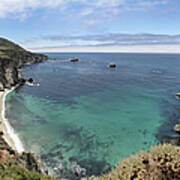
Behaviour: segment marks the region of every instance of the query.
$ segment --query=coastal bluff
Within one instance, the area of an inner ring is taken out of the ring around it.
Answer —
[[[7,90],[24,83],[25,81],[20,71],[23,66],[42,62],[48,59],[48,57],[44,55],[40,54],[30,53],[32,52],[27,51],[18,45],[4,38],[0,38],[0,92],[0,107],[0,112],[2,116],[3,102],[3,95]],[[31,153],[27,152],[18,153],[17,150],[10,146],[5,139],[4,129],[1,127],[0,132],[0,180],[11,179],[38,180],[39,179],[47,180],[51,180],[56,179],[43,175],[47,175],[46,174],[41,166],[40,160],[35,156]],[[2,127],[2,123],[3,125],[2,117],[0,117],[0,123]]]
[[[16,85],[24,82],[24,80],[20,71],[18,70],[21,68],[26,65],[28,65],[42,62],[48,59],[48,56],[43,55],[41,54],[33,53],[28,51],[16,44],[6,39],[2,38],[0,38],[0,91],[4,91],[5,88],[9,89],[14,86]]]
[[[24,152],[20,154],[9,146],[2,136],[3,134],[4,133],[0,131],[0,179],[4,180],[8,179],[17,180],[23,179],[24,180],[55,180],[55,178],[52,178],[48,176],[44,176],[37,159],[32,153],[28,153]]]

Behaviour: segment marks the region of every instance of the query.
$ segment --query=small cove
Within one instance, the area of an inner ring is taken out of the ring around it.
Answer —
[[[111,54],[81,53],[77,54],[65,53],[53,53],[48,56],[57,60],[52,60],[39,64],[26,67],[22,71],[25,77],[32,77],[41,86],[35,87],[25,86],[9,94],[6,101],[6,114],[12,126],[18,134],[26,149],[35,153],[41,156],[42,160],[52,174],[62,177],[68,177],[72,178],[79,167],[82,176],[99,175],[111,169],[119,160],[137,152],[142,149],[148,150],[151,145],[155,145],[169,138],[176,136],[172,130],[173,125],[179,121],[180,117],[180,102],[175,99],[174,94],[180,91],[179,78],[180,80],[180,55],[156,54]],[[75,56],[79,57],[80,61],[76,63],[69,62],[68,59]],[[112,62],[118,66],[114,69],[109,69],[108,64]]]

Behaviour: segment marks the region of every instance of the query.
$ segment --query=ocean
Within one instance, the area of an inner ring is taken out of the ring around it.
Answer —
[[[152,146],[170,139],[176,138],[176,134],[173,131],[173,126],[180,121],[180,102],[175,98],[175,94],[180,91],[180,55],[166,54],[138,54],[108,53],[47,53],[50,59],[42,63],[24,67],[21,71],[26,78],[32,77],[40,86],[34,87],[26,85],[8,94],[6,101],[6,116],[22,142],[26,150],[33,152],[37,155],[40,156],[45,168],[53,175],[61,177],[68,177],[72,179],[77,179],[82,176],[98,176],[111,170],[122,159],[141,150],[147,150]],[[68,61],[73,57],[78,57],[81,61],[74,63]],[[109,63],[115,63],[117,67],[113,69],[108,67]]]

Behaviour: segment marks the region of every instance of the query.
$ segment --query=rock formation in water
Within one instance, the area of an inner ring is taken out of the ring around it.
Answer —
[[[111,63],[110,65],[109,63],[109,67],[112,68],[116,68],[116,64]]]
[[[25,81],[24,80],[19,69],[23,67],[25,65],[33,64],[41,62],[47,60],[48,58],[47,56],[40,54],[30,53],[32,52],[27,51],[18,45],[3,38],[0,38],[0,91],[2,91],[6,88],[10,88],[20,83],[22,83]]]
[[[76,58],[73,58],[69,61],[74,62],[78,62],[79,60],[79,59],[75,57]]]
[[[174,128],[174,131],[179,134],[180,134],[180,124],[176,124]]]

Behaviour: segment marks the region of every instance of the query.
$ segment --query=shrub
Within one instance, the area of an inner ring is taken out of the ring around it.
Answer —
[[[40,174],[35,172],[31,172],[26,170],[19,166],[14,165],[10,166],[5,166],[1,164],[0,165],[0,180],[55,180],[55,178],[46,177]]]
[[[109,173],[110,174],[103,175],[100,177],[95,178],[95,177],[88,178],[88,180],[141,180],[180,180],[180,147],[168,144],[162,144],[164,145],[159,145],[155,147],[151,147],[150,152],[148,153],[143,151],[122,161],[121,160],[120,165],[116,166],[115,170]]]

